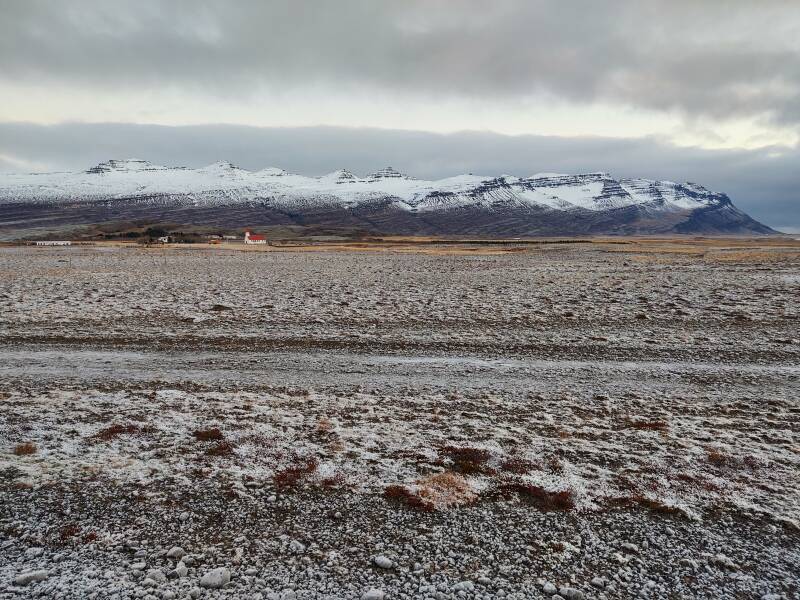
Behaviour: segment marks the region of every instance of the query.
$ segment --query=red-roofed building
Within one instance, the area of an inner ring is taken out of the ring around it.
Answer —
[[[250,231],[246,231],[244,237],[244,244],[266,244],[267,240],[265,236],[255,234],[251,234]]]

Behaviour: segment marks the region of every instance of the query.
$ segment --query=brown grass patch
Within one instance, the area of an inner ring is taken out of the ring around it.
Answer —
[[[233,444],[228,441],[223,441],[218,442],[207,449],[205,453],[209,456],[221,457],[225,457],[230,456],[234,454],[234,448]]]
[[[26,442],[21,444],[16,445],[13,452],[16,456],[22,456],[35,454],[38,450],[37,446],[31,442]]]
[[[487,463],[492,456],[489,450],[480,448],[449,446],[445,446],[441,450],[451,461],[453,470],[459,473],[466,474],[480,474],[492,473],[494,469],[488,468]]]
[[[709,463],[720,468],[743,469],[756,470],[761,467],[758,459],[752,456],[746,456],[742,458],[727,455],[715,449],[706,449],[706,458]]]
[[[424,500],[406,487],[406,486],[394,484],[386,487],[383,494],[384,498],[402,503],[412,508],[427,512],[433,511],[435,507],[430,501]]]
[[[477,496],[465,478],[457,473],[446,471],[446,472],[429,475],[416,482],[418,488],[417,493],[422,499],[432,503],[436,507],[448,507],[466,504],[475,500]]]
[[[308,459],[303,463],[293,465],[278,471],[274,474],[273,479],[276,486],[280,488],[295,487],[304,479],[316,471],[318,464],[317,459],[312,457]]]
[[[682,514],[680,510],[674,507],[667,505],[662,502],[644,496],[640,494],[633,494],[630,496],[609,498],[608,503],[611,507],[622,508],[642,507],[659,514],[672,515]]]
[[[346,479],[343,473],[337,473],[332,476],[322,479],[321,484],[325,487],[332,488],[336,488],[343,487],[346,483]]]
[[[65,542],[77,535],[80,531],[80,527],[76,524],[72,523],[73,524],[68,524],[62,527],[59,532],[59,539],[63,542]]]
[[[447,508],[471,503],[476,499],[477,495],[463,476],[455,472],[445,471],[445,472],[429,475],[418,480],[414,485],[408,486],[395,484],[386,487],[383,494],[385,498],[403,503],[412,508],[423,511],[429,512],[439,508]]]
[[[130,435],[140,433],[141,429],[135,425],[130,425],[114,424],[97,432],[94,437],[103,441],[109,441],[121,435],[126,434]]]
[[[666,432],[670,427],[666,421],[658,420],[629,420],[627,425],[630,428],[641,430]]]
[[[535,467],[534,463],[523,458],[517,457],[509,457],[501,463],[501,470],[507,472],[517,474],[526,474],[533,470]]]
[[[192,435],[194,436],[197,441],[220,441],[224,439],[223,433],[217,428],[212,428],[204,430],[198,430],[194,431]]]
[[[503,485],[505,489],[513,491],[520,495],[521,498],[534,505],[541,510],[548,511],[563,511],[575,509],[575,499],[574,492],[570,490],[550,491],[542,487],[530,484],[518,482]]]

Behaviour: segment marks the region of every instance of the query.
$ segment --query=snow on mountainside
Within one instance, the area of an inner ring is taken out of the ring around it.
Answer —
[[[633,223],[664,221],[665,231],[680,226],[679,214],[687,218],[698,212],[723,209],[734,212],[735,230],[771,232],[734,208],[726,195],[709,191],[698,184],[636,179],[613,179],[609,173],[566,174],[540,173],[528,177],[463,175],[432,181],[416,179],[388,167],[360,178],[345,168],[319,177],[296,175],[274,167],[252,172],[223,161],[198,169],[164,167],[140,159],[109,160],[82,172],[0,175],[0,204],[78,205],[112,205],[121,211],[124,203],[141,207],[152,205],[206,209],[235,205],[260,206],[265,211],[276,211],[296,222],[310,223],[321,220],[333,225],[341,218],[331,216],[331,211],[348,211],[348,218],[369,211],[371,228],[409,231],[409,218],[425,223],[429,230],[481,231],[481,222],[467,223],[466,217],[494,222],[491,233],[502,233],[501,220],[510,233],[540,233],[549,227],[559,231],[598,232],[616,230],[612,220],[590,215],[615,214]],[[730,216],[715,220],[714,231],[725,231]],[[408,214],[400,227],[396,211]],[[451,215],[452,225],[442,215]]]
[[[723,198],[695,184],[679,184],[638,179],[614,181],[608,173],[573,175],[539,174],[527,178],[463,175],[435,181],[417,180],[388,167],[361,179],[345,169],[319,177],[308,177],[290,174],[279,168],[269,168],[253,172],[242,169],[228,162],[219,162],[199,169],[169,168],[138,159],[108,160],[84,172],[5,175],[0,181],[0,199],[21,201],[78,201],[100,197],[123,198],[190,194],[196,202],[226,202],[228,193],[233,191],[237,201],[279,195],[287,199],[295,196],[310,199],[317,198],[327,203],[335,196],[348,203],[371,199],[376,196],[396,198],[400,207],[419,210],[433,210],[468,204],[481,204],[486,206],[515,199],[520,203],[560,210],[575,208],[602,210],[633,205],[644,205],[665,209],[675,208],[686,209],[699,208],[719,201]]]

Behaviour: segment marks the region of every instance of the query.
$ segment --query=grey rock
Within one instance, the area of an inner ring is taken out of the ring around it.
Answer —
[[[231,578],[230,570],[224,567],[220,567],[212,570],[204,574],[199,583],[201,587],[212,589],[218,589],[223,587],[230,582]]]
[[[36,570],[32,571],[28,571],[21,573],[14,578],[13,583],[17,586],[25,586],[31,583],[45,581],[49,576],[49,572],[46,570]]]
[[[360,600],[383,600],[386,594],[381,590],[373,588],[363,593]]]
[[[391,569],[394,563],[388,558],[382,555],[378,555],[373,558],[372,562],[378,567],[384,569]]]
[[[734,570],[738,570],[738,567],[734,561],[725,555],[720,553],[718,553],[710,558],[709,561],[710,563],[727,569]]]
[[[559,594],[566,600],[584,600],[585,596],[583,592],[574,588],[568,587],[561,587],[559,590]]]
[[[181,547],[175,546],[168,551],[166,557],[180,560],[186,553]]]
[[[556,594],[557,590],[556,586],[553,583],[549,582],[545,582],[542,586],[542,590],[544,594],[551,595]]]
[[[165,582],[167,578],[165,574],[159,569],[150,569],[146,575],[146,579],[150,579],[160,584]]]
[[[639,547],[636,545],[632,543],[624,543],[620,546],[624,551],[630,554],[638,554],[639,552]]]

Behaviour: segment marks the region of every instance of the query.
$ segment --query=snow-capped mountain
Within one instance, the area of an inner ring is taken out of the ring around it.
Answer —
[[[140,159],[109,160],[82,172],[0,175],[0,229],[28,220],[37,227],[86,224],[137,219],[226,226],[310,225],[351,228],[377,233],[461,234],[502,236],[625,233],[773,233],[770,229],[737,210],[725,194],[712,192],[697,184],[639,179],[616,179],[602,172],[575,175],[540,173],[525,177],[463,175],[432,181],[416,179],[388,167],[362,177],[343,169],[318,177],[299,176],[275,167],[252,172],[223,161],[198,169],[159,166]]]

